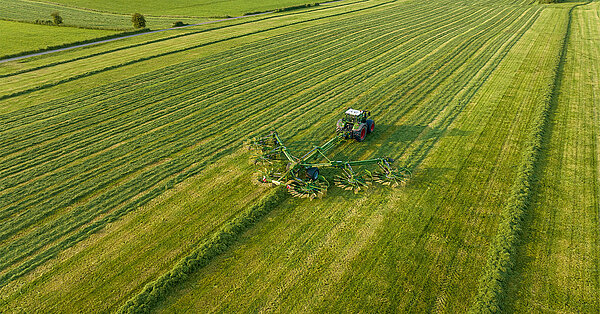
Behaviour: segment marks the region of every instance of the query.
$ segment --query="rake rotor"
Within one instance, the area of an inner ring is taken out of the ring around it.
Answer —
[[[370,174],[367,170],[363,171],[355,172],[350,165],[346,165],[346,166],[342,168],[343,174],[335,176],[334,181],[335,185],[346,190],[351,190],[355,193],[367,188],[372,182]]]
[[[408,180],[412,175],[410,171],[406,168],[396,169],[390,166],[388,160],[383,160],[378,163],[379,169],[371,174],[374,181],[383,185],[388,185],[394,187],[401,186],[405,185]]]
[[[316,181],[308,180],[304,180],[297,178],[289,181],[286,186],[290,194],[295,197],[315,199],[313,198],[320,198],[324,196],[329,186],[329,182],[327,182],[324,178],[320,177]]]

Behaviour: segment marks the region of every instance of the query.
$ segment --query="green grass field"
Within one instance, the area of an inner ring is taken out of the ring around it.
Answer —
[[[298,155],[333,136],[336,119],[348,106],[372,110],[377,129],[364,143],[346,142],[330,154],[340,160],[390,156],[414,173],[405,188],[374,187],[358,195],[333,186],[320,201],[286,197],[204,264],[199,264],[147,301],[152,312],[466,312],[482,300],[479,292],[494,266],[492,253],[519,180],[543,109],[550,108],[539,157],[534,160],[533,181],[521,236],[509,258],[515,263],[505,282],[493,288],[500,308],[509,312],[594,312],[600,310],[599,235],[598,103],[600,7],[596,2],[538,5],[529,1],[437,1],[432,2],[371,0],[339,3],[301,10],[158,33],[60,53],[0,64],[0,281],[0,312],[114,312],[127,305],[143,306],[144,287],[178,268],[207,244],[220,241],[218,235],[268,195],[272,188],[255,182],[255,169],[241,143],[275,128]],[[122,6],[94,7],[117,13],[136,4],[131,2]],[[72,6],[92,6],[86,1],[63,2]]]
[[[0,56],[41,49],[51,46],[61,45],[65,42],[77,42],[115,34],[117,32],[105,30],[85,30],[66,27],[58,27],[42,25],[38,25],[0,20],[0,28],[3,34],[0,43]]]
[[[0,19],[15,21],[29,22],[31,23],[37,20],[52,20],[51,13],[58,12],[63,19],[64,26],[72,26],[82,28],[116,29],[121,30],[126,30],[133,29],[131,18],[131,14],[139,11],[145,13],[143,10],[137,9],[120,13],[95,11],[90,8],[82,8],[65,6],[54,2],[48,3],[25,0],[5,0],[0,11]],[[196,17],[192,18],[188,17],[158,17],[146,16],[147,27],[153,29],[157,29],[170,27],[176,21],[181,21],[190,24],[197,23],[210,20],[206,18]]]
[[[510,310],[516,312],[528,311],[543,312],[551,311],[588,313],[597,312],[600,307],[600,261],[598,253],[599,240],[600,168],[598,157],[600,116],[598,109],[600,102],[599,92],[600,54],[600,20],[598,14],[600,7],[597,2],[577,8],[574,11],[570,38],[556,105],[548,138],[548,148],[542,160],[542,172],[527,222],[524,240],[519,252],[516,274],[510,285]]]
[[[228,0],[223,1],[207,0],[184,0],[170,1],[166,3],[163,1],[142,1],[138,0],[130,1],[114,1],[66,0],[60,0],[56,1],[46,1],[50,3],[57,3],[72,7],[79,7],[108,12],[112,12],[126,14],[133,12],[142,12],[146,14],[158,16],[164,15],[173,16],[190,16],[207,17],[238,16],[253,12],[260,12],[300,5],[316,3],[320,1],[298,0],[270,0],[266,1]]]

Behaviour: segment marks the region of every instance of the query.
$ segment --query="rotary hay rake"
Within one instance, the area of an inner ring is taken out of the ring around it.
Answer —
[[[388,157],[383,157],[357,161],[339,161],[331,160],[324,154],[346,139],[354,139],[359,142],[365,141],[366,135],[374,131],[375,122],[368,118],[371,114],[367,111],[348,109],[343,118],[338,120],[336,127],[336,135],[321,146],[315,146],[303,156],[299,157],[292,155],[281,139],[276,131],[271,131],[269,135],[251,140],[248,144],[249,148],[254,151],[252,158],[253,163],[266,166],[258,175],[259,182],[277,185],[285,184],[290,194],[296,197],[310,198],[323,197],[330,185],[329,181],[319,173],[319,168],[334,168],[342,171],[332,179],[335,185],[346,190],[351,190],[356,193],[367,188],[374,182],[394,187],[402,185],[410,178],[411,174],[409,170],[405,168],[396,169],[390,165],[395,161]],[[376,169],[372,171],[362,168],[364,166],[376,166]],[[323,160],[317,163],[318,158]]]

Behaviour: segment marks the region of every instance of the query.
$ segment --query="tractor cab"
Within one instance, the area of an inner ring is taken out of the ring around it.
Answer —
[[[367,118],[370,116],[370,112],[366,111],[353,109],[349,108],[345,113],[345,115],[344,119],[346,123],[366,123]]]
[[[351,109],[353,108],[348,108],[345,112],[343,118],[338,120],[336,127],[336,131],[338,134],[342,134],[344,138],[349,139],[353,138],[360,142],[364,140],[367,134],[371,133],[374,129],[374,122],[372,119],[368,119],[370,115],[370,111]]]

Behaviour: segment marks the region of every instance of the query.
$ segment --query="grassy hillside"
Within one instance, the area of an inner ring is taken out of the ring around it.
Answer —
[[[331,137],[339,114],[349,106],[371,110],[377,122],[376,132],[363,143],[347,142],[331,153],[340,160],[390,156],[415,174],[405,188],[376,187],[358,195],[332,186],[323,200],[285,199],[204,267],[190,273],[162,294],[153,310],[165,312],[232,311],[427,311],[464,312],[474,304],[480,280],[489,270],[486,263],[520,170],[536,120],[555,81],[555,69],[569,22],[570,4],[542,6],[530,2],[444,1],[427,2],[374,0],[351,2],[153,34],[87,48],[0,65],[0,226],[0,308],[13,312],[114,311],[199,248],[269,193],[268,187],[253,183],[255,170],[241,144],[247,139],[275,128],[298,154]],[[586,150],[574,159],[560,157],[553,168],[570,170],[561,179],[581,187],[579,213],[569,209],[554,212],[577,221],[594,214],[594,180],[578,184],[582,169],[591,174],[597,165],[589,156],[598,140],[591,113],[583,120],[571,119],[570,109],[583,116],[594,108],[597,60],[592,57],[598,44],[596,5],[574,10],[572,25],[580,30],[569,49],[587,55],[566,59],[561,90],[577,90],[576,97],[564,92],[556,111],[546,156],[562,156],[565,146]],[[582,231],[571,252],[587,248],[593,257],[593,218],[581,230],[546,219],[548,205],[560,207],[571,195],[537,198],[528,220],[523,248],[518,250],[516,279],[509,287],[509,309],[526,312],[529,302],[541,303],[540,310],[595,310],[595,259],[579,263],[577,284],[590,283],[573,306],[563,307],[564,301],[544,300],[548,293],[525,289],[520,284],[534,285],[544,291],[556,291],[552,277],[540,282],[541,274],[552,270],[560,278],[572,278],[565,264],[545,262],[566,259],[545,247],[564,246],[566,233]],[[535,193],[543,194],[556,180],[548,170]],[[537,235],[536,231],[562,227],[553,238]],[[569,137],[555,137],[558,128]],[[544,168],[553,158],[544,157]]]

